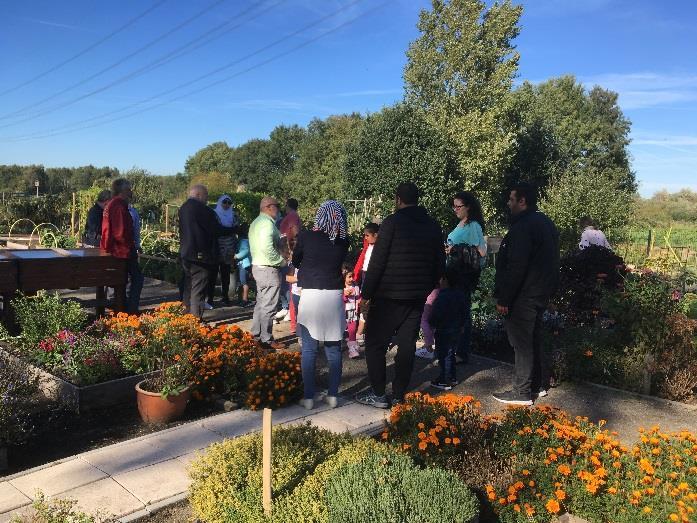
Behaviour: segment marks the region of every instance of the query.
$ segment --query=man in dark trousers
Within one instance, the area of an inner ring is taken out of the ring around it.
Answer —
[[[83,244],[94,247],[99,247],[101,241],[102,229],[103,211],[107,203],[111,198],[111,191],[107,189],[102,191],[98,195],[97,200],[88,213],[83,241]]]
[[[125,260],[130,283],[128,295],[126,299],[126,306],[127,312],[134,314],[138,312],[140,297],[144,281],[144,277],[140,268],[134,237],[134,225],[129,209],[129,204],[133,196],[130,181],[124,178],[120,178],[112,182],[112,197],[104,207],[102,223],[102,230],[100,242],[100,247],[110,253],[113,257]]]
[[[379,408],[389,408],[390,404],[385,394],[386,380],[386,353],[392,337],[396,334],[398,348],[395,360],[395,374],[393,382],[393,402],[401,402],[410,383],[421,317],[427,295],[437,286],[445,267],[445,255],[440,227],[418,203],[419,193],[414,183],[402,183],[397,187],[395,200],[397,211],[382,222],[362,288],[362,298],[372,300],[366,324],[365,352],[371,389],[355,398],[361,403]]]
[[[533,404],[533,399],[546,395],[549,388],[549,374],[548,367],[541,345],[540,334],[543,314],[551,297],[557,289],[559,277],[559,234],[553,222],[544,214],[537,210],[537,193],[533,186],[522,183],[515,186],[510,192],[508,206],[511,212],[511,224],[508,232],[502,241],[496,262],[495,291],[498,312],[504,316],[508,339],[515,352],[515,376],[512,390],[493,394],[494,398],[501,403],[528,406]]]
[[[207,294],[208,282],[211,274],[218,261],[217,250],[217,240],[220,236],[233,235],[234,228],[222,226],[217,218],[215,211],[207,206],[208,190],[204,185],[193,185],[190,190],[188,200],[179,208],[180,257],[184,271],[183,301],[188,312],[200,318],[203,311],[202,306]]]

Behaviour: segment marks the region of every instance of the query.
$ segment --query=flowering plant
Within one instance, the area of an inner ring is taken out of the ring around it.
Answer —
[[[246,367],[248,385],[246,391],[246,405],[253,410],[261,408],[277,408],[285,405],[300,395],[302,382],[301,377],[300,354],[296,352],[282,352],[280,353],[269,353],[263,356],[251,359]]]

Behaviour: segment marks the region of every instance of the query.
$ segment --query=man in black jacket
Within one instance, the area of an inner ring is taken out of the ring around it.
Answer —
[[[208,190],[204,185],[193,185],[190,190],[188,200],[179,208],[180,257],[184,271],[184,279],[183,300],[187,310],[192,314],[200,318],[202,314],[202,305],[206,295],[210,275],[218,260],[217,251],[217,237],[234,234],[234,228],[223,227],[218,220],[214,210],[207,206]]]
[[[509,341],[515,352],[515,378],[512,390],[494,394],[496,400],[503,403],[517,405],[532,405],[534,398],[545,396],[549,387],[549,375],[548,368],[541,346],[540,333],[543,314],[550,298],[557,289],[559,277],[559,235],[555,226],[547,216],[537,210],[535,189],[531,185],[522,183],[511,189],[508,205],[512,216],[510,228],[503,240],[497,257],[494,295],[497,301],[497,311],[505,316],[505,325]]]
[[[107,189],[102,191],[98,194],[97,200],[88,213],[83,242],[86,245],[99,248],[101,240],[103,211],[107,203],[111,198],[111,191]]]
[[[365,351],[371,390],[357,396],[357,402],[380,408],[388,408],[390,404],[385,394],[386,378],[386,353],[392,337],[396,334],[398,349],[395,359],[395,376],[393,382],[393,398],[397,403],[403,399],[411,378],[421,317],[426,297],[437,286],[445,267],[445,256],[441,230],[439,226],[418,203],[418,188],[412,183],[401,183],[396,190],[396,212],[385,219],[380,226],[380,234],[372,252],[370,263],[362,288],[362,297],[371,301],[366,326]]]

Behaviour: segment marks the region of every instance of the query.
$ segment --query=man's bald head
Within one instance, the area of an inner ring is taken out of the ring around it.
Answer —
[[[268,215],[275,219],[278,214],[279,205],[276,199],[272,197],[264,197],[260,203],[260,212]]]
[[[190,188],[189,193],[189,197],[200,201],[207,204],[208,198],[208,190],[206,186],[201,184],[195,184]]]

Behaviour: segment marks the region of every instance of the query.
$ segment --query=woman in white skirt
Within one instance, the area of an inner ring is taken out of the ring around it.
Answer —
[[[292,259],[293,265],[299,269],[298,286],[303,288],[297,314],[297,322],[302,342],[302,352],[301,363],[304,386],[304,397],[301,403],[308,409],[314,408],[315,387],[316,357],[320,342],[324,343],[325,352],[329,367],[329,381],[326,401],[332,408],[336,406],[342,370],[341,342],[346,325],[343,297],[342,265],[348,250],[346,210],[339,202],[332,200],[323,203],[318,210],[312,230],[303,230],[298,236]]]

